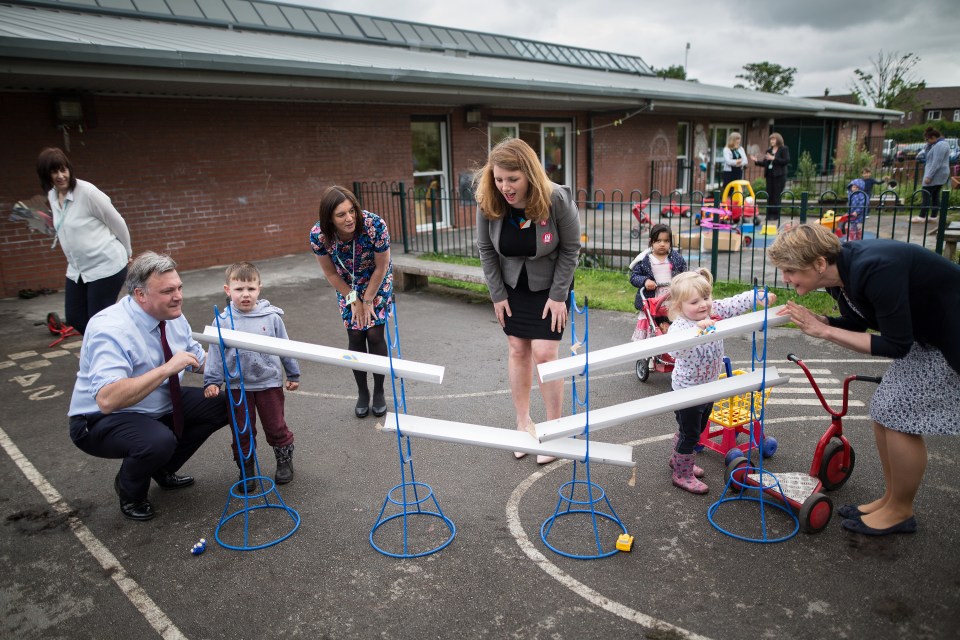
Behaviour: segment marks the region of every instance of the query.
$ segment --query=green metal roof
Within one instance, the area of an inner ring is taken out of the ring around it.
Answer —
[[[291,4],[245,0],[17,0],[14,4],[48,7],[195,24],[274,32],[414,48],[465,52],[473,55],[522,60],[609,71],[654,76],[653,70],[640,57],[486,33],[300,6]]]

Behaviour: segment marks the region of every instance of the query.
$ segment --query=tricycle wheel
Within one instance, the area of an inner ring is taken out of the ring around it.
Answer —
[[[630,238],[632,239],[636,239],[640,237],[640,229],[638,228],[631,228],[630,233]]]
[[[841,441],[834,439],[825,448],[818,476],[825,489],[830,490],[836,490],[843,486],[852,473],[855,463],[855,450],[850,446],[850,461],[847,467],[843,467],[843,452],[844,446]]]
[[[691,211],[689,207],[686,207],[681,209],[681,216],[685,218],[690,218],[692,214],[691,215]]]
[[[47,313],[46,322],[48,329],[52,335],[60,335],[63,325],[57,313],[53,312]]]
[[[725,484],[730,490],[736,494],[742,493],[746,480],[746,473],[743,469],[749,465],[749,460],[741,455],[734,458],[727,463],[725,471]]]
[[[742,240],[743,246],[747,247],[751,246],[753,242],[753,238],[751,236],[744,234],[742,234]]]
[[[637,377],[640,382],[646,382],[649,376],[649,359],[644,358],[636,361],[635,369]]]
[[[820,532],[825,528],[831,519],[833,507],[830,498],[820,493],[814,493],[805,500],[800,509],[798,516],[801,529],[805,532],[811,534]]]
[[[776,452],[778,448],[778,443],[776,439],[772,437],[764,437],[762,444],[761,451],[764,458],[769,458],[773,456]]]

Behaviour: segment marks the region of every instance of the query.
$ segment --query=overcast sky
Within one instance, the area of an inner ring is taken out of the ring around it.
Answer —
[[[285,0],[290,3],[506,35],[634,55],[657,69],[685,63],[685,43],[691,43],[687,61],[688,77],[712,85],[733,86],[744,64],[764,61],[798,69],[790,96],[819,96],[828,88],[833,95],[850,93],[855,68],[872,70],[879,51],[917,54],[921,59],[913,74],[931,87],[960,86],[960,38],[957,0],[921,0],[917,3],[889,0],[795,0],[788,2],[765,0],[661,0],[653,3],[642,0],[323,0]]]

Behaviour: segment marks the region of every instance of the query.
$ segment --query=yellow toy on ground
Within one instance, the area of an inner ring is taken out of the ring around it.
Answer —
[[[616,548],[621,551],[630,552],[632,548],[632,546],[634,539],[631,535],[625,533],[620,535],[618,539],[616,544]]]

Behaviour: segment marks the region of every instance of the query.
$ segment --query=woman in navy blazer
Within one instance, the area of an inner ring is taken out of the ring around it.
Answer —
[[[580,227],[579,214],[569,187],[550,182],[534,150],[520,139],[508,139],[499,143],[490,153],[486,164],[477,175],[477,245],[496,317],[508,339],[508,373],[518,430],[525,431],[533,424],[529,411],[531,380],[535,366],[558,358],[560,340],[568,319],[569,296],[580,251]],[[548,421],[562,416],[563,381],[539,383]],[[555,459],[548,456],[537,456],[538,463],[545,464]],[[515,457],[522,458],[525,453],[515,452]]]
[[[775,132],[770,134],[769,139],[770,146],[761,160],[754,156],[749,157],[756,165],[764,167],[764,174],[766,182],[767,200],[766,219],[770,221],[779,221],[781,197],[786,185],[787,170],[790,160],[789,149],[785,146],[781,134]]]

